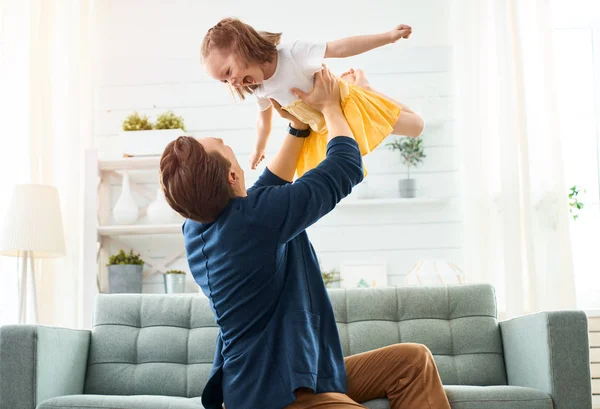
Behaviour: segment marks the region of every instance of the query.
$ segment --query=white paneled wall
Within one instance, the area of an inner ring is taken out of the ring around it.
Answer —
[[[244,166],[253,146],[256,109],[252,101],[235,102],[222,83],[214,82],[203,73],[199,57],[199,47],[204,33],[222,17],[237,16],[259,29],[284,32],[284,41],[296,40],[327,41],[347,36],[385,31],[401,23],[413,25],[413,35],[410,39],[349,59],[328,61],[328,65],[338,73],[350,67],[364,68],[373,87],[420,110],[429,124],[424,135],[427,158],[422,166],[413,172],[421,196],[447,198],[443,205],[358,207],[339,208],[310,229],[309,235],[325,268],[339,267],[342,262],[387,261],[390,284],[403,284],[402,275],[420,258],[448,258],[460,265],[462,256],[458,142],[452,131],[453,124],[451,55],[452,51],[448,27],[448,0],[327,1],[306,0],[302,2],[171,0],[103,0],[95,3],[96,13],[94,43],[94,123],[95,143],[101,159],[121,156],[122,139],[118,134],[123,118],[134,110],[151,116],[169,109],[184,117],[189,135],[222,137],[234,150]],[[397,182],[406,172],[397,155],[381,147],[364,159],[370,174],[366,180],[370,192],[377,197],[398,197]],[[165,248],[180,245],[181,237],[132,239],[160,258],[169,252]],[[277,117],[267,151],[267,161],[276,151],[284,135],[285,122]],[[157,182],[155,174],[133,175],[155,192]],[[160,277],[149,277],[146,291],[160,291]],[[258,177],[259,171],[246,170],[246,177],[250,184]],[[186,268],[185,260],[179,260],[173,267]],[[118,186],[114,186],[113,201],[118,193]],[[146,200],[138,197],[141,206]]]

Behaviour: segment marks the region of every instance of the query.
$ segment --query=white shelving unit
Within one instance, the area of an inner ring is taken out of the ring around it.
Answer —
[[[182,224],[167,224],[165,225],[122,225],[100,226],[98,228],[98,234],[103,237],[120,236],[143,235],[177,234],[182,232]]]
[[[99,160],[97,151],[93,149],[88,149],[85,154],[84,175],[84,207],[82,241],[82,249],[83,253],[81,269],[82,273],[81,283],[82,317],[81,325],[85,328],[90,328],[93,314],[96,295],[100,292],[109,255],[108,248],[110,243],[116,243],[121,247],[131,247],[119,240],[126,236],[181,235],[181,224],[153,225],[146,224],[126,225],[111,225],[111,193],[110,184],[121,180],[123,171],[139,171],[158,172],[160,158],[156,156],[148,157],[132,157],[110,160]],[[150,272],[165,271],[170,264],[185,254],[185,249],[182,247],[159,261],[154,260],[146,249],[133,249],[142,255]],[[144,185],[136,184],[133,179],[130,183],[132,190],[151,201],[155,199],[155,192],[151,192]],[[144,214],[146,209],[141,207],[140,214]]]
[[[415,197],[417,198],[378,198],[342,200],[338,205],[337,208],[359,207],[372,206],[409,206],[432,205],[438,205],[446,203],[448,199],[444,198]]]

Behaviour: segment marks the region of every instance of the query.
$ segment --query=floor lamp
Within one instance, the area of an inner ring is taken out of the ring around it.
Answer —
[[[19,283],[19,296],[18,319],[19,324],[27,324],[27,294],[30,284],[33,296],[33,318],[32,323],[37,323],[37,300],[34,263],[35,258],[57,258],[65,255],[65,245],[63,227],[58,192],[56,188],[52,186],[36,184],[16,185],[4,221],[4,225],[0,233],[0,255],[19,257],[22,259]]]

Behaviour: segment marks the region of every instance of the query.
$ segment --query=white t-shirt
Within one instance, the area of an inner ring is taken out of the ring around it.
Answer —
[[[326,48],[326,43],[314,43],[298,41],[291,44],[281,44],[277,46],[278,56],[276,69],[272,77],[266,80],[258,87],[254,91],[257,101],[258,106],[261,111],[265,110],[271,106],[270,98],[274,99],[283,107],[288,106],[297,99],[290,91],[291,88],[296,88],[308,92],[312,89],[314,74],[321,69],[325,54]]]

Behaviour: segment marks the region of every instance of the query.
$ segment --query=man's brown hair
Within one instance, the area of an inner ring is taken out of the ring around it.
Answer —
[[[210,29],[209,29],[202,42],[201,51],[202,58],[206,58],[213,49],[236,52],[246,64],[252,63],[261,64],[273,61],[277,52],[276,46],[280,43],[282,33],[259,32],[249,25],[236,18],[225,18]],[[237,94],[241,99],[245,99],[246,94],[252,94],[255,86],[246,86],[237,88],[231,87],[233,92]]]
[[[166,199],[170,206],[183,217],[203,223],[213,222],[227,205],[233,196],[233,190],[228,181],[228,176],[231,164],[227,159],[217,152],[208,153],[200,142],[193,137],[181,136],[167,145],[160,160],[160,182]]]

